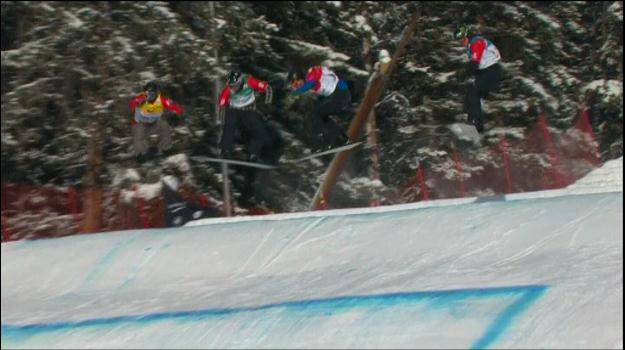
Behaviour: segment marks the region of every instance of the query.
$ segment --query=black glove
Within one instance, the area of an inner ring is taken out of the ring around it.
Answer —
[[[224,159],[232,159],[233,153],[231,150],[224,150],[222,149],[220,153],[221,158]]]
[[[273,95],[273,91],[271,87],[272,86],[268,86],[266,91],[265,94],[265,104],[271,104]]]
[[[218,118],[221,124],[222,123],[225,121],[226,109],[225,107],[220,107],[218,110]]]
[[[472,62],[468,62],[466,68],[468,76],[469,75],[476,75],[478,70],[479,64],[477,63]]]

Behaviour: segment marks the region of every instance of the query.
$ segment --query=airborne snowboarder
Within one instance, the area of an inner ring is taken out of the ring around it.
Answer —
[[[225,110],[225,119],[220,146],[222,158],[232,158],[231,154],[234,147],[235,142],[245,143],[248,154],[248,161],[258,163],[276,164],[280,156],[283,143],[279,134],[263,117],[256,109],[255,102],[255,91],[265,94],[265,103],[271,103],[272,89],[266,81],[260,80],[250,75],[243,75],[240,71],[232,70],[227,77],[227,84],[220,94],[219,100],[220,114]]]
[[[348,108],[351,102],[351,94],[348,88],[347,82],[338,78],[338,76],[329,68],[317,65],[310,68],[305,75],[305,81],[302,72],[296,72],[292,78],[291,85],[294,91],[291,93],[296,96],[311,91],[318,97],[312,111],[312,137],[316,147],[315,151],[324,151],[331,148],[343,145],[349,140],[343,129],[329,116],[340,114]]]
[[[150,135],[155,134],[159,134],[158,152],[161,154],[168,153],[172,147],[171,142],[170,127],[166,121],[161,117],[165,109],[172,111],[181,117],[183,113],[182,107],[162,95],[161,90],[156,82],[150,81],[144,87],[144,91],[130,100],[128,104],[129,108],[134,111],[133,129],[134,143],[134,154],[138,164],[143,163],[146,159],[148,155],[148,143]]]
[[[468,72],[475,77],[467,82],[467,88],[466,103],[468,111],[468,122],[474,125],[479,133],[483,132],[484,126],[483,113],[481,105],[481,99],[487,97],[489,93],[498,89],[502,74],[501,67],[499,63],[501,57],[499,51],[493,43],[479,34],[473,33],[470,27],[466,25],[461,25],[454,34],[455,39],[462,39],[463,46],[467,49],[468,61]]]

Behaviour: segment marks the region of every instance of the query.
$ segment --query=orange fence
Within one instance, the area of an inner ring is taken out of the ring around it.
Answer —
[[[561,132],[549,127],[545,114],[540,114],[536,126],[522,140],[509,140],[502,136],[497,144],[486,154],[476,154],[466,150],[453,149],[449,157],[427,169],[427,165],[422,162],[414,175],[399,186],[399,193],[406,202],[434,199],[473,196],[484,196],[518,192],[524,192],[560,188],[565,187],[599,166],[601,162],[598,145],[591,127],[587,109],[583,106],[575,126],[567,131]]]
[[[583,108],[574,127],[564,132],[560,132],[549,127],[545,116],[541,114],[535,127],[522,140],[511,140],[501,137],[499,141],[487,155],[453,149],[447,160],[439,161],[428,168],[426,163],[422,162],[413,176],[399,186],[398,190],[404,202],[470,196],[481,196],[559,188],[566,186],[601,164],[598,148],[586,108]],[[2,183],[2,241],[71,235],[86,232],[81,226],[85,215],[85,196],[89,193],[72,187],[42,186]],[[165,227],[165,204],[162,196],[148,199],[141,197],[136,186],[131,190],[116,189],[104,191],[102,195],[102,212],[97,226],[100,232],[129,229]],[[185,196],[190,200],[198,202],[204,207],[208,207],[208,198],[201,196]],[[257,215],[268,214],[267,210],[255,211],[247,210],[246,215]]]
[[[6,183],[2,182],[2,241],[63,236],[84,233],[83,225],[86,191],[80,190],[73,187],[39,186]],[[129,190],[117,189],[105,191],[102,196],[102,211],[98,225],[100,232],[131,229],[165,227],[165,204],[162,196],[148,199],[139,196],[136,186]],[[208,200],[204,195],[185,196],[190,201],[194,201],[205,207],[209,206]]]

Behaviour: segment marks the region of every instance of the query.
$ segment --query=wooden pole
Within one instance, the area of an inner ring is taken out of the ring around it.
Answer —
[[[460,156],[456,148],[454,146],[453,157],[456,171],[458,178],[460,195],[461,197],[465,197],[466,193],[465,189],[464,180],[461,163]]]
[[[505,136],[501,135],[499,146],[502,153],[506,182],[506,193],[512,193],[512,181],[510,168],[509,155],[509,146],[505,137]]]
[[[368,121],[366,125],[366,129],[368,137],[368,141],[371,153],[371,164],[369,168],[369,176],[371,180],[380,181],[379,162],[380,154],[378,138],[376,118],[375,111],[372,110],[368,118]],[[363,51],[363,55],[366,63],[366,67],[369,72],[373,74],[375,60],[371,51],[372,46],[371,41],[369,36],[366,36],[363,43],[364,50]],[[370,202],[370,206],[380,206],[380,201],[378,193],[373,193]]]
[[[378,138],[377,131],[376,116],[374,111],[371,111],[368,119],[367,126],[368,141],[371,148],[371,164],[369,170],[369,176],[371,180],[378,181],[380,180],[379,164],[379,160],[380,156]],[[370,203],[371,206],[380,206],[380,200],[378,194],[374,193],[372,196]]]
[[[357,139],[370,114],[383,91],[387,79],[391,75],[405,48],[412,38],[414,32],[417,24],[418,14],[414,13],[409,25],[403,32],[402,37],[394,54],[388,66],[380,63],[380,69],[374,73],[370,81],[364,98],[348,130],[348,135],[350,142]],[[353,149],[336,154],[327,171],[323,182],[317,191],[310,206],[311,210],[315,210],[319,208],[322,200],[327,201],[331,190],[336,182],[353,150]]]

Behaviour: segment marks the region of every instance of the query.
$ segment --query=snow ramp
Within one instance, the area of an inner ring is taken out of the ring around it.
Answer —
[[[2,348],[585,348],[623,348],[623,205],[622,159],[614,160],[568,189],[494,197],[432,201],[399,206],[197,221],[183,228],[128,231],[2,244],[1,277]]]

